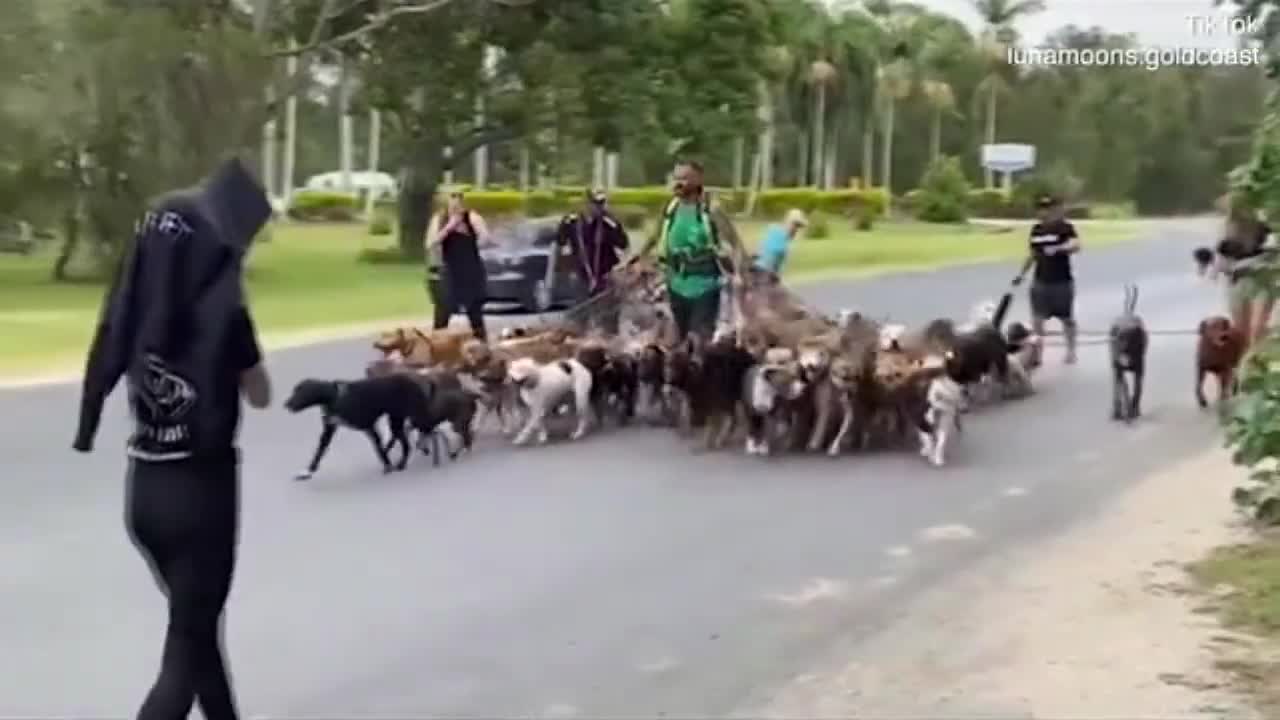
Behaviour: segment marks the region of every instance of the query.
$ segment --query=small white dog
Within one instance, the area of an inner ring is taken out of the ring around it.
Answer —
[[[573,400],[577,417],[577,425],[571,436],[572,441],[584,436],[592,419],[590,400],[592,377],[590,371],[575,359],[560,360],[542,365],[532,358],[524,357],[512,360],[508,367],[508,379],[518,390],[520,399],[528,414],[526,423],[513,441],[518,445],[526,444],[534,433],[538,433],[538,443],[547,443],[548,434],[545,419],[569,398]]]
[[[901,342],[907,331],[906,326],[901,324],[886,324],[881,327],[879,335],[879,349],[883,351],[895,351],[901,349]]]
[[[926,393],[926,406],[923,423],[931,429],[927,432],[922,429],[918,432],[921,445],[920,453],[935,466],[942,467],[946,462],[947,449],[952,436],[960,432],[960,417],[964,399],[964,390],[955,380],[944,374],[931,380]]]

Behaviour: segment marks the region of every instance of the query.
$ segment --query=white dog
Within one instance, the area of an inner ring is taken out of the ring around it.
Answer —
[[[919,437],[921,444],[920,453],[934,465],[940,467],[945,464],[947,448],[952,436],[960,432],[960,416],[964,400],[963,388],[953,379],[944,374],[932,380],[927,390],[926,397],[927,407],[923,418],[930,431],[919,430]]]
[[[523,357],[512,360],[508,367],[508,379],[518,388],[520,400],[527,410],[528,420],[514,440],[517,445],[526,444],[536,431],[540,445],[547,442],[546,418],[568,399],[573,400],[578,420],[570,439],[576,440],[584,436],[592,419],[590,400],[592,377],[588,369],[575,359],[570,359],[541,364],[532,358]]]
[[[895,351],[901,349],[901,342],[907,331],[906,326],[901,324],[886,324],[881,327],[879,335],[879,349],[883,351]]]

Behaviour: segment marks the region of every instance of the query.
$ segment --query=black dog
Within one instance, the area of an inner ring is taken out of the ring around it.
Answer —
[[[984,323],[969,331],[959,333],[949,319],[934,320],[925,328],[925,337],[936,345],[940,345],[954,355],[949,362],[951,369],[948,374],[963,387],[968,396],[971,387],[981,382],[984,377],[989,377],[998,382],[1001,388],[1007,387],[1009,373],[1008,345],[1005,337],[992,324]]]
[[[1112,406],[1112,419],[1130,422],[1141,416],[1141,403],[1145,370],[1145,358],[1148,342],[1148,334],[1142,320],[1135,312],[1138,295],[1138,287],[1128,284],[1125,288],[1125,299],[1122,314],[1113,321],[1109,335],[1109,348],[1113,379]],[[1132,389],[1127,380],[1132,376]]]
[[[317,448],[307,469],[297,475],[295,479],[306,480],[313,476],[327,450],[338,427],[343,426],[365,433],[373,445],[385,473],[405,469],[411,451],[407,423],[413,421],[415,425],[425,424],[428,417],[428,398],[417,380],[405,374],[393,374],[380,377],[350,381],[328,381],[309,379],[299,382],[283,406],[293,414],[312,407],[320,407],[322,414],[322,429]],[[388,419],[390,438],[384,443],[375,424],[384,416]],[[393,467],[388,454],[396,442],[403,448],[400,461]]]

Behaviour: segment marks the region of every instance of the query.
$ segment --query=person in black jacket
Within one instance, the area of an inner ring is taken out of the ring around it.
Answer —
[[[629,241],[624,225],[607,209],[607,196],[603,190],[593,189],[587,192],[586,204],[582,210],[566,215],[561,221],[557,238],[558,246],[570,248],[578,275],[588,290],[591,317],[596,318],[601,328],[611,335],[617,335],[621,308],[619,299],[603,297],[611,290],[611,273],[629,249]]]
[[[128,444],[129,464],[126,521],[131,536],[168,598],[168,622],[160,672],[138,714],[139,720],[174,720],[187,717],[196,700],[207,720],[235,720],[238,715],[221,648],[221,620],[234,573],[239,525],[239,454],[236,446],[242,394],[253,407],[266,408],[272,395],[252,320],[243,299],[241,272],[244,253],[272,211],[261,189],[238,161],[225,163],[197,189],[175,192],[158,200],[140,222],[129,252],[107,297],[85,368],[79,423],[73,448],[90,453],[105,401],[121,377],[125,375],[135,430]]]

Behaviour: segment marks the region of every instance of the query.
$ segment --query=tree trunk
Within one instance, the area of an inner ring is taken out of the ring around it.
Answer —
[[[773,107],[772,91],[766,80],[760,80],[757,87],[758,101],[757,117],[762,129],[758,139],[757,151],[760,156],[759,180],[751,185],[754,190],[757,186],[762,189],[769,189],[773,183],[773,169],[774,155],[773,151],[775,132],[775,121]]]
[[[263,126],[261,154],[261,180],[263,188],[269,199],[274,200],[278,195],[277,172],[276,168],[277,148],[277,114],[273,111],[270,118]],[[266,102],[274,107],[275,97],[274,86],[269,85],[266,91]]]
[[[989,91],[987,100],[986,125],[986,140],[987,144],[994,144],[996,136],[997,87],[994,81]],[[989,189],[994,187],[994,173],[988,168],[984,168],[984,172],[985,186]]]
[[[862,160],[861,164],[862,184],[865,189],[871,189],[874,185],[874,129],[872,121],[872,117],[869,113],[864,122],[862,138]]]
[[[734,190],[739,190],[743,187],[745,167],[746,141],[744,137],[738,137],[735,141],[734,147],[733,168],[733,178],[732,185]]]
[[[399,227],[398,244],[402,255],[408,259],[424,259],[424,241],[433,210],[433,203],[442,175],[442,156],[437,152],[418,153],[418,161],[402,169],[403,180],[398,202],[398,223]]]
[[[825,189],[831,189],[836,187],[838,152],[838,135],[835,133],[831,133],[827,140],[825,151],[825,156],[823,166],[824,171],[823,182]]]
[[[797,186],[804,187],[809,185],[809,138],[807,132],[801,131],[798,136],[799,154],[798,173]]]
[[[767,164],[763,152],[757,151],[753,156],[747,196],[743,209],[747,217],[751,217],[754,212],[757,198],[763,182],[764,166]]]
[[[930,157],[931,161],[935,161],[940,157],[941,151],[941,142],[942,110],[935,110],[932,117],[930,143]]]
[[[380,159],[381,127],[381,114],[376,110],[370,110],[369,123],[368,170],[371,176],[371,183],[373,175],[378,172]],[[377,189],[371,184],[366,197],[365,214],[371,218],[374,211],[377,195]]]
[[[297,93],[293,93],[286,99],[285,112],[285,142],[279,189],[284,212],[287,214],[294,188],[297,140]],[[291,55],[286,62],[286,72],[291,79],[298,74],[298,60],[296,55]],[[290,48],[296,48],[296,41],[291,41]]]
[[[607,151],[605,157],[605,187],[611,191],[618,187],[618,182],[620,159],[620,154],[615,151]]]
[[[475,150],[474,159],[473,186],[478,190],[483,190],[487,187],[489,165],[488,158],[488,146],[481,146]],[[482,127],[485,122],[485,107],[483,98],[477,98],[475,123],[476,127]]]
[[[881,183],[887,194],[892,195],[892,168],[893,136],[894,132],[896,99],[891,96],[887,98],[884,121],[882,152]]]
[[[530,185],[531,167],[530,152],[527,143],[521,145],[519,156],[519,185],[521,192],[526,193],[530,191]]]
[[[593,146],[592,157],[591,182],[592,187],[604,187],[605,183],[605,157],[606,155],[604,147],[600,145]]]
[[[343,192],[351,192],[353,185],[352,181],[354,134],[352,118],[350,114],[350,99],[351,95],[350,72],[348,62],[344,59],[340,65],[339,92],[339,114],[340,158],[341,185]]]
[[[813,184],[821,186],[823,174],[823,155],[825,151],[825,136],[826,88],[825,83],[819,83],[815,99],[815,111],[813,135],[811,146],[812,162],[811,171]]]

